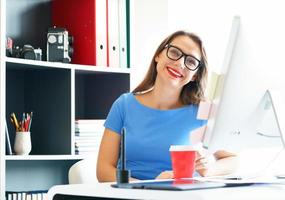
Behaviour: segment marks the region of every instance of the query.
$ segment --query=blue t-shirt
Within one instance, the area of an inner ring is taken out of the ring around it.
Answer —
[[[127,93],[120,96],[113,104],[105,122],[105,127],[121,135],[122,126],[126,128],[126,168],[131,171],[131,176],[140,180],[149,179],[153,179],[163,171],[168,170],[172,170],[170,154],[169,149],[171,145],[191,145],[190,138],[191,131],[204,125],[207,121],[196,119],[198,106],[194,105],[188,105],[184,107],[175,109],[165,110],[154,109],[143,105],[136,99],[133,93]],[[120,167],[121,163],[119,159],[118,166]]]

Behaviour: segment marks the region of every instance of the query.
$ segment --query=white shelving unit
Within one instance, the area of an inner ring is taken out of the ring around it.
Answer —
[[[5,95],[5,61],[3,58],[5,57],[4,36],[3,32],[5,32],[5,10],[6,4],[5,6],[5,1],[0,1],[0,53],[0,199],[4,199],[5,195],[5,160],[3,155],[5,155],[5,145],[5,127],[3,126],[5,119],[5,115],[1,113],[5,113],[5,98],[3,98]]]
[[[46,156],[38,155],[30,155],[26,156],[16,155],[6,155],[5,158],[6,161],[11,160],[76,160],[83,159],[87,156],[81,155],[44,155]]]
[[[67,177],[70,166],[86,156],[74,154],[74,125],[75,119],[105,119],[114,100],[121,94],[130,90],[130,69],[124,68],[115,68],[103,66],[96,66],[38,61],[6,57],[5,46],[5,38],[11,35],[21,47],[21,38],[24,44],[33,37],[33,42],[39,42],[41,49],[46,48],[43,41],[37,41],[44,27],[49,28],[50,24],[50,0],[1,0],[1,18],[0,75],[0,131],[1,137],[0,142],[0,199],[5,199],[5,191],[46,190],[56,184],[67,184]],[[11,112],[18,114],[31,111],[35,112],[31,129],[32,150],[29,156],[5,155],[5,128],[2,124],[7,120],[11,143],[13,147],[15,133],[9,119]],[[23,20],[17,13],[24,11],[25,15]],[[39,26],[35,18],[44,19]]]
[[[32,60],[19,59],[17,58],[5,57],[5,61],[11,63],[19,64],[23,66],[26,65],[35,66],[36,68],[41,67],[61,68],[66,69],[72,69],[76,70],[85,71],[88,73],[93,73],[91,72],[97,73],[101,73],[99,72],[106,73],[124,73],[128,74],[130,73],[130,69],[128,68],[120,68],[101,66],[96,66],[96,67],[88,65],[84,65],[76,64],[77,65],[72,64],[56,62],[51,62]]]

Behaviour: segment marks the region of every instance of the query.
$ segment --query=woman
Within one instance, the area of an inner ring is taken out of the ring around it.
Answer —
[[[189,141],[189,134],[194,130],[205,125],[206,121],[196,119],[199,102],[204,99],[204,92],[207,74],[207,60],[204,48],[201,40],[197,35],[183,31],[177,31],[161,42],[153,57],[148,71],[145,78],[133,92],[121,95],[113,104],[105,123],[105,131],[101,143],[98,157],[97,170],[97,177],[100,182],[112,181],[116,181],[116,172],[117,166],[121,166],[119,153],[120,143],[120,136],[122,128],[125,127],[126,133],[126,157],[127,159],[126,168],[131,170],[132,179],[154,179],[173,178],[169,149],[170,145],[191,145],[191,141]],[[207,159],[199,154],[196,164],[196,171],[203,176],[227,174],[234,170],[236,156],[226,151],[217,151],[214,155],[217,161],[211,166],[207,166]]]

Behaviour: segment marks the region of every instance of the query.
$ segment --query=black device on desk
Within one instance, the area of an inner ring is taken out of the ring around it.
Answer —
[[[194,180],[188,179],[179,179],[177,180],[172,180],[156,181],[138,182],[134,183],[116,184],[110,185],[113,187],[119,188],[134,189],[144,189],[163,190],[195,190],[200,189],[219,188],[224,187],[227,185],[223,183],[211,182],[202,182]]]
[[[116,174],[117,184],[129,183],[130,171],[126,169],[126,151],[126,131],[125,127],[123,127],[121,133],[121,142],[120,146],[121,162],[121,169],[117,169]]]
[[[117,188],[134,189],[144,189],[163,190],[178,190],[176,191],[190,190],[209,189],[214,188],[231,187],[248,186],[254,184],[252,183],[232,183],[212,182],[201,181],[190,179],[176,179],[172,180],[164,180],[156,181],[158,180],[143,182],[126,183],[118,184],[114,184],[110,186]]]

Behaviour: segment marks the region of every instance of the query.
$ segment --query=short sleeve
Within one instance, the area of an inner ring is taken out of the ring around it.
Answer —
[[[121,130],[123,126],[124,122],[124,112],[125,114],[124,105],[124,96],[122,95],[117,99],[116,99],[111,108],[104,124],[105,128],[107,128],[119,134],[121,134]]]
[[[201,120],[201,126],[207,125],[208,121],[209,120]]]

